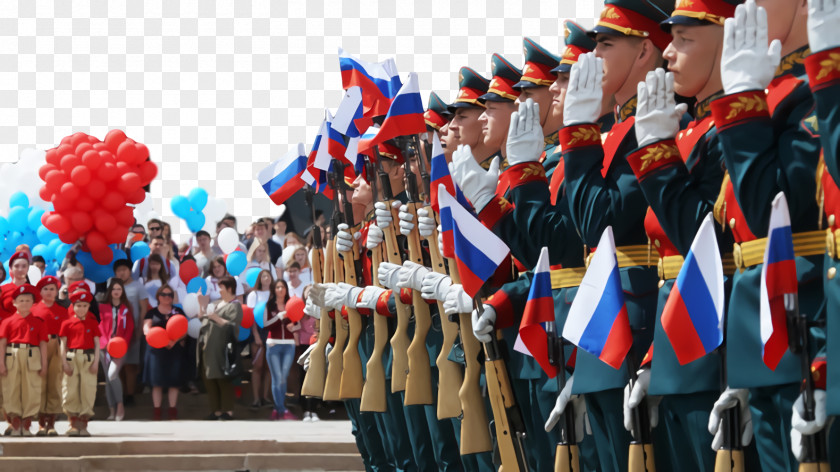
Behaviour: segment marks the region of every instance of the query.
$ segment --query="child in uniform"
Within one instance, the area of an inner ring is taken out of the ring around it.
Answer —
[[[39,430],[36,436],[58,436],[55,427],[55,421],[58,414],[62,413],[62,358],[60,354],[59,337],[60,329],[63,322],[68,319],[68,309],[56,302],[61,283],[55,276],[45,276],[38,282],[36,287],[40,292],[41,300],[32,308],[32,314],[44,320],[48,334],[47,355],[47,374],[44,380],[41,397],[39,420]]]
[[[67,436],[90,436],[87,427],[88,419],[94,415],[93,407],[96,395],[98,365],[100,356],[99,339],[100,334],[98,321],[89,313],[90,302],[94,299],[88,290],[78,290],[70,294],[74,316],[66,319],[60,329],[61,352],[64,374],[62,392],[63,408],[70,421],[70,428],[67,432]]]

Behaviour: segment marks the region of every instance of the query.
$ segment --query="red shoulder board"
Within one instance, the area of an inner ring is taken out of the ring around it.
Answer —
[[[710,115],[698,122],[692,122],[689,127],[679,132],[676,137],[677,146],[680,152],[683,162],[686,162],[692,151],[698,143],[714,125],[713,117]]]
[[[776,78],[771,82],[767,89],[767,101],[770,113],[772,115],[776,107],[792,92],[801,84],[805,82],[804,81],[790,74],[787,74]]]
[[[634,117],[631,117],[626,120],[613,126],[611,130],[607,135],[606,139],[603,145],[604,156],[603,165],[601,172],[603,177],[605,177],[607,173],[620,144],[631,129],[633,129]]]

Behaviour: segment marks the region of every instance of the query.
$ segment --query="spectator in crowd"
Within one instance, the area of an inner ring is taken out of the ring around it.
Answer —
[[[267,360],[271,374],[272,392],[275,407],[271,416],[271,420],[289,420],[298,419],[295,415],[286,409],[285,404],[287,385],[287,379],[293,361],[295,350],[295,343],[294,334],[287,329],[291,321],[286,318],[285,305],[289,298],[288,288],[285,280],[279,279],[274,282],[270,296],[264,312],[264,325],[268,331],[267,348]]]
[[[107,350],[108,344],[113,337],[123,338],[130,347],[134,337],[134,318],[131,312],[130,305],[123,282],[117,278],[112,278],[105,293],[105,300],[100,305],[101,320],[99,324],[100,332],[99,342],[102,353],[100,357],[106,382],[105,389],[110,412],[108,420],[122,421],[125,415],[122,384],[120,378],[120,371],[126,358],[115,359],[110,356]]]
[[[201,277],[206,277],[209,273],[209,269],[210,261],[221,254],[214,251],[212,245],[212,238],[208,232],[202,230],[198,232],[195,235],[197,246],[194,250],[193,255]]]
[[[306,286],[300,278],[300,274],[301,272],[299,263],[296,261],[292,261],[286,269],[284,277],[287,281],[291,297],[295,296],[303,299],[304,290]]]
[[[227,270],[224,257],[220,256],[210,261],[210,274],[205,278],[208,289],[207,295],[209,296],[211,302],[220,299],[221,295],[220,295],[218,282],[222,277],[230,275]],[[236,299],[241,303],[243,302],[244,292],[243,284],[235,276],[234,278],[237,284],[235,295]]]
[[[157,236],[163,236],[163,222],[158,219],[154,218],[147,221],[146,227],[148,230],[148,237],[146,241],[151,244],[152,239]]]
[[[300,269],[299,277],[304,287],[305,286],[313,283],[311,267],[310,268],[308,257],[308,250],[303,246],[287,246],[284,252],[284,256],[285,266],[289,266],[293,262],[297,262]],[[284,276],[288,277],[288,273]]]
[[[32,265],[33,265],[39,268],[42,277],[44,276],[46,267],[46,263],[45,260],[42,256],[38,255],[39,256],[33,256],[32,259]]]
[[[143,283],[148,297],[149,305],[154,309],[157,305],[157,300],[155,296],[161,286],[166,285],[170,287],[176,295],[176,300],[172,303],[178,303],[177,293],[175,291],[178,286],[177,282],[175,282],[175,278],[171,277],[163,260],[159,254],[150,254],[144,272],[141,277]]]
[[[190,253],[190,244],[185,242],[186,243],[183,243],[178,246],[178,250],[177,257],[179,261],[183,262],[185,259],[185,257],[193,257]]]
[[[136,279],[142,278],[150,257],[157,254],[165,264],[165,269],[171,278],[178,278],[179,268],[178,261],[170,257],[170,250],[162,235],[152,236],[151,242],[149,243],[150,253],[149,255],[134,262],[132,270],[132,277]]]
[[[252,357],[251,383],[253,399],[252,409],[256,409],[264,405],[270,404],[268,400],[270,383],[269,373],[265,357],[264,346],[267,339],[267,330],[254,323],[251,329],[253,341],[250,347],[250,352],[255,353]],[[267,303],[269,298],[274,279],[270,271],[262,270],[258,275],[257,282],[248,295],[246,302],[247,306],[254,308],[261,303]]]
[[[119,259],[114,264],[115,277],[123,282],[123,287],[134,323],[135,328],[132,340],[126,339],[129,347],[127,352],[123,359],[124,394],[124,402],[126,406],[133,406],[137,386],[137,382],[140,371],[141,347],[144,341],[142,329],[139,329],[149,308],[149,295],[142,281],[133,279],[131,271],[131,263],[126,259]]]
[[[297,234],[293,232],[287,232],[285,237],[284,250],[292,246],[305,246],[305,242],[303,238],[302,238]]]
[[[254,228],[254,237],[246,244],[250,247],[252,247],[253,243],[258,240],[267,245],[268,250],[269,260],[272,265],[276,265],[278,260],[282,255],[283,247],[271,239],[271,234],[270,225],[260,218],[253,226]]]
[[[236,299],[237,282],[231,276],[222,276],[218,282],[220,299],[212,313],[207,310],[209,296],[200,296],[200,316],[202,320],[201,334],[199,338],[200,364],[201,374],[207,390],[210,402],[211,414],[205,419],[212,420],[233,420],[234,398],[233,386],[230,379],[225,375],[225,365],[227,353],[227,346],[230,342],[236,347],[236,340],[242,321],[242,306]]]
[[[183,374],[187,355],[183,337],[178,340],[170,341],[168,345],[162,348],[154,348],[150,346],[146,349],[143,376],[144,383],[152,387],[153,413],[153,419],[157,421],[162,419],[161,409],[163,389],[167,389],[169,408],[167,417],[172,420],[177,419],[177,402],[179,390],[186,382]],[[177,316],[185,316],[182,310],[174,305],[175,291],[168,284],[162,284],[155,294],[156,306],[147,312],[144,319],[143,332],[146,336],[153,327],[165,327],[170,318]]]
[[[127,237],[126,246],[129,249],[135,242],[142,241],[147,241],[146,235],[147,237],[146,231],[142,224],[137,223],[132,226]]]
[[[236,222],[236,218],[230,214],[226,214],[224,218],[216,224],[216,233],[217,237],[222,230],[226,228],[230,228],[238,232]],[[216,253],[220,255],[223,253],[218,245],[218,241],[213,245],[213,249]],[[240,241],[239,244],[239,249],[247,253],[247,246]]]
[[[164,239],[167,243],[170,258],[176,258],[179,251],[177,243],[172,239],[172,235],[171,224],[162,221],[162,235]]]
[[[274,233],[271,239],[275,242],[280,246],[281,250],[285,247],[285,239],[287,224],[282,218],[282,214],[274,220]]]
[[[277,278],[277,273],[275,267],[271,262],[267,246],[265,242],[259,239],[255,238],[251,245],[247,254],[248,263],[246,266],[245,271],[246,271],[252,268],[257,268],[269,271],[272,278]]]

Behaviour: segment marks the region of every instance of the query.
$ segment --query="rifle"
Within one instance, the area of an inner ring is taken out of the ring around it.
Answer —
[[[797,293],[785,293],[784,298],[790,351],[799,357],[802,376],[805,386],[803,393],[804,412],[803,419],[807,421],[813,421],[815,407],[813,379],[811,375],[809,353],[809,328],[818,324],[808,321],[805,315],[799,312],[798,297]],[[829,472],[826,428],[812,435],[802,435],[803,448],[805,452],[805,458],[800,463],[799,472]]]
[[[364,380],[359,345],[362,329],[362,320],[357,308],[345,307],[348,314],[349,334],[346,346],[342,355],[343,361],[343,368],[340,381],[339,396],[343,399],[355,399],[361,397]],[[346,195],[347,187],[344,177],[344,165],[335,159],[333,165],[336,175],[337,188],[341,191],[336,193],[335,199],[340,199],[344,207],[343,220],[351,234],[355,225],[353,214],[352,205],[347,199]],[[351,250],[343,254],[344,282],[354,286],[358,286],[357,281],[359,254],[358,249],[354,243]]]
[[[382,357],[388,341],[388,322],[386,318],[376,313],[375,308],[371,314],[374,325],[374,347],[366,366],[366,377],[361,396],[360,411],[386,412],[387,408],[385,371]],[[371,250],[372,267],[371,271],[373,286],[381,287],[377,275],[379,266],[382,260],[382,245]],[[374,200],[379,197],[374,166],[366,155],[365,160],[365,167]]]
[[[401,302],[398,289],[394,295],[397,317],[397,324],[395,332],[390,341],[392,349],[392,373],[391,386],[392,394],[406,390],[408,366],[408,356],[407,351],[411,341],[408,335],[408,327],[411,315],[409,306]],[[401,265],[403,261],[400,249],[397,243],[395,226],[399,216],[392,206],[394,199],[389,177],[382,169],[381,161],[382,157],[378,150],[378,146],[374,146],[374,151],[376,155],[376,163],[377,173],[384,204],[392,211],[392,224],[383,229],[386,254],[388,263]]]
[[[633,420],[633,442],[632,440],[629,447],[628,472],[655,472],[655,466],[650,424],[647,407],[644,402],[632,410]],[[630,377],[629,387],[631,391],[637,379],[637,372],[639,364],[635,357],[632,346],[627,356],[626,363]]]
[[[556,444],[554,472],[580,472],[579,450],[576,443],[575,430],[575,417],[573,403],[568,402],[559,423],[560,433],[560,441]],[[548,349],[549,361],[557,370],[557,378],[558,392],[562,392],[566,385],[565,370],[565,356],[562,338],[556,335],[555,322],[548,322],[546,329],[548,336]]]
[[[343,367],[343,353],[348,335],[348,328],[342,318],[340,310],[336,310],[335,317],[335,334],[334,347],[328,356],[328,367],[323,397],[323,401],[336,401],[341,400],[340,389]],[[338,231],[337,227],[342,221],[341,213],[342,209],[337,195],[341,190],[337,179],[342,177],[337,176],[333,171],[328,174],[328,183],[334,190],[332,224],[333,237],[331,241],[331,255],[333,262],[334,282],[344,281],[344,267],[339,261],[339,255],[336,249],[334,240]]]
[[[448,359],[448,354],[452,348],[458,336],[458,325],[455,317],[451,318],[445,315],[443,301],[438,299],[437,303],[443,337],[441,348],[435,361],[439,371],[437,406],[437,415],[438,419],[452,418],[460,415],[462,410],[458,392],[459,386],[463,384],[463,374],[460,365]],[[415,145],[418,151],[418,163],[419,171],[424,190],[424,201],[428,212],[438,224],[438,216],[433,210],[430,203],[430,176],[427,170],[426,163],[428,156],[427,152],[420,153],[421,149],[418,136],[414,135]],[[433,271],[442,274],[446,274],[446,268],[437,243],[438,235],[436,227],[431,234],[425,237],[428,247]],[[425,149],[430,149],[429,141],[424,141]]]
[[[744,472],[744,462],[743,447],[741,443],[740,424],[740,409],[738,405],[727,410],[722,418],[723,422],[722,427],[723,445],[716,453],[715,468],[715,472]],[[727,386],[726,363],[726,338],[720,348],[721,366],[721,380],[720,378],[721,391],[725,390]],[[726,331],[726,327],[724,323],[724,334]]]
[[[319,333],[315,348],[310,354],[310,366],[304,379],[301,389],[301,395],[312,397],[323,397],[326,374],[326,355],[325,351],[332,331],[332,321],[329,316],[329,310],[322,307],[319,325]],[[306,185],[305,190],[306,201],[310,208],[312,213],[313,226],[311,230],[313,235],[313,250],[311,260],[311,266],[314,283],[332,282],[332,270],[333,263],[332,252],[334,248],[334,238],[328,243],[326,260],[324,265],[324,253],[321,242],[320,229],[315,223],[315,208],[313,204],[314,191],[311,186]]]
[[[412,303],[415,320],[415,329],[414,336],[408,348],[408,372],[405,395],[405,405],[424,405],[433,404],[433,397],[431,383],[431,369],[428,352],[426,345],[426,339],[431,326],[431,317],[429,307],[418,291],[412,290]],[[403,146],[406,187],[406,191],[408,198],[407,211],[413,215],[413,221],[417,220],[417,210],[422,204],[419,198],[416,178],[410,167],[409,146]],[[409,258],[412,262],[423,265],[423,255],[418,232],[411,232],[407,237]]]

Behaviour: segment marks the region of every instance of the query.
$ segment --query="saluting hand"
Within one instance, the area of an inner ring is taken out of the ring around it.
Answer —
[[[499,179],[500,169],[500,161],[498,156],[492,159],[489,169],[485,171],[475,159],[469,145],[459,145],[452,157],[452,162],[449,166],[450,172],[467,199],[471,202],[476,212],[480,212],[494,196]]]
[[[818,52],[834,48],[840,46],[840,6],[837,0],[809,0],[809,4],[807,25],[809,45],[812,52]]]
[[[539,104],[529,98],[524,103],[520,103],[518,111],[512,112],[506,144],[506,157],[510,166],[522,163],[538,161],[544,146],[544,139],[540,119]]]
[[[563,122],[565,126],[587,123],[596,123],[600,115],[603,96],[602,86],[603,70],[603,61],[590,52],[580,56],[577,63],[572,66],[570,73],[570,78],[565,98]]]
[[[764,90],[772,80],[781,58],[781,42],[777,39],[768,44],[768,33],[767,14],[765,9],[756,5],[755,0],[747,0],[746,3],[738,5],[733,18],[726,18],[724,26],[724,38],[721,61],[721,76],[725,93],[732,94],[752,90]]]
[[[674,92],[674,81],[673,76],[670,72],[666,73],[664,69],[659,68],[654,71],[647,72],[646,81],[638,83],[637,90],[637,108],[634,126],[639,148],[658,141],[674,138],[679,131],[680,117],[686,113],[687,104],[676,104]]]

